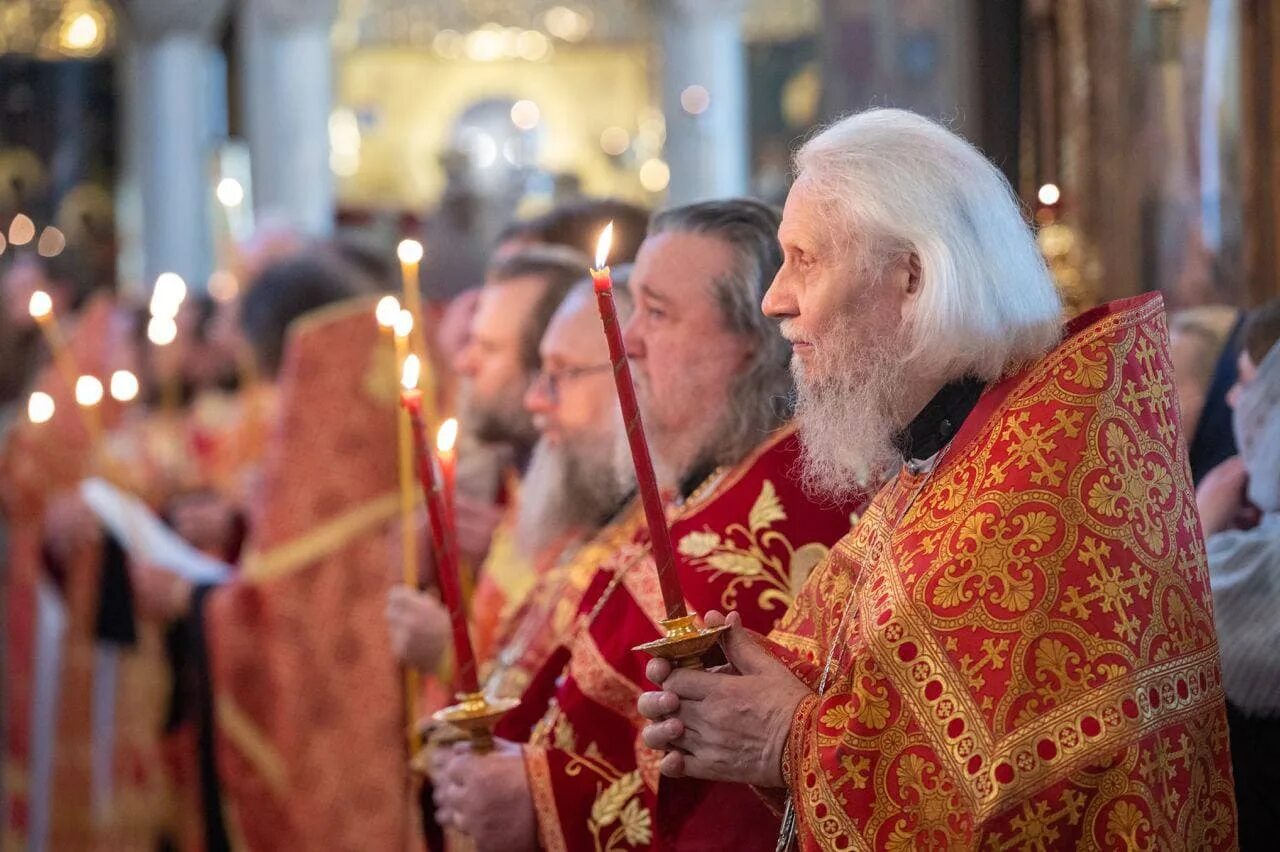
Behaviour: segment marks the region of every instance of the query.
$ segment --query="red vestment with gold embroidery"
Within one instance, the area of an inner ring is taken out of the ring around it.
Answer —
[[[1203,544],[1179,418],[1160,297],[1146,296],[1104,306],[1072,322],[1065,341],[1047,356],[989,389],[929,474],[900,474],[878,494],[861,522],[814,573],[795,607],[771,637],[781,657],[819,694],[801,702],[783,763],[805,849],[1034,849],[1097,848],[1226,849],[1235,846],[1235,812],[1224,707]]]
[[[641,848],[772,848],[780,815],[747,786],[659,779],[659,753],[647,749],[638,738],[643,722],[634,708],[637,697],[649,686],[644,670],[649,658],[631,648],[661,636],[657,624],[665,615],[645,531],[598,569],[583,599],[581,619],[567,651],[554,656],[525,693],[522,707],[499,728],[499,735],[527,740],[525,760],[543,844],[547,849],[622,850]],[[737,610],[750,628],[767,631],[785,610],[812,567],[826,555],[828,546],[847,532],[860,503],[814,504],[801,493],[797,480],[798,440],[790,430],[778,434],[733,469],[710,482],[704,495],[695,493],[670,521],[681,583],[692,611]]]

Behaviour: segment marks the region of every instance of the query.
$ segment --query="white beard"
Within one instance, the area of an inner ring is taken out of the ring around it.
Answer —
[[[554,446],[542,439],[536,444],[522,484],[516,527],[516,544],[525,556],[533,558],[560,539],[572,533],[592,534],[604,524],[633,486],[629,466],[619,468],[616,446],[620,442],[614,430],[607,435],[573,439]]]
[[[899,348],[892,343],[861,348],[850,344],[850,335],[843,329],[834,329],[825,343],[814,347],[811,371],[799,358],[793,357],[791,366],[797,387],[796,420],[802,445],[802,484],[808,492],[840,500],[882,483],[902,460],[892,441],[900,426],[891,412],[893,400],[903,385],[905,371],[897,356]]]

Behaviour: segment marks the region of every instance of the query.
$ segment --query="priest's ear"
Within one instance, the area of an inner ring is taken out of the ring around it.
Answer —
[[[892,290],[905,317],[923,290],[922,268],[919,256],[915,251],[905,251],[896,258],[890,269],[890,279],[893,285]]]
[[[906,293],[908,297],[917,296],[921,290],[923,285],[921,263],[918,254],[913,251],[908,253],[904,261],[907,274]]]

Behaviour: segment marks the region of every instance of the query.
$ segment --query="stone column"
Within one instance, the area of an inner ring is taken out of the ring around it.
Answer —
[[[137,146],[138,184],[142,218],[143,277],[147,288],[161,272],[175,271],[191,284],[202,288],[212,270],[213,248],[209,211],[212,192],[208,165],[213,150],[211,85],[213,38],[225,14],[228,0],[121,0],[126,13],[131,59],[127,66],[136,76],[130,89],[136,96],[137,124],[127,138]]]
[[[673,205],[746,194],[749,176],[749,142],[747,116],[747,76],[745,46],[743,41],[741,0],[660,0],[659,7],[662,52],[662,89],[666,128],[665,156],[671,171],[667,202]]]
[[[324,236],[332,232],[334,221],[334,179],[329,163],[328,123],[333,101],[330,31],[336,12],[336,0],[245,0],[238,24],[240,63],[240,107],[250,151],[253,202],[256,216],[286,223],[305,235]]]

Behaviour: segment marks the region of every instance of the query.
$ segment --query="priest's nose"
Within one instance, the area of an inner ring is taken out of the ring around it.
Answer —
[[[644,336],[641,327],[640,311],[635,311],[623,329],[623,338],[629,359],[644,358],[646,353],[644,342]]]
[[[798,303],[795,297],[794,290],[784,269],[778,272],[762,300],[761,309],[766,316],[777,319],[793,318],[799,315]]]

